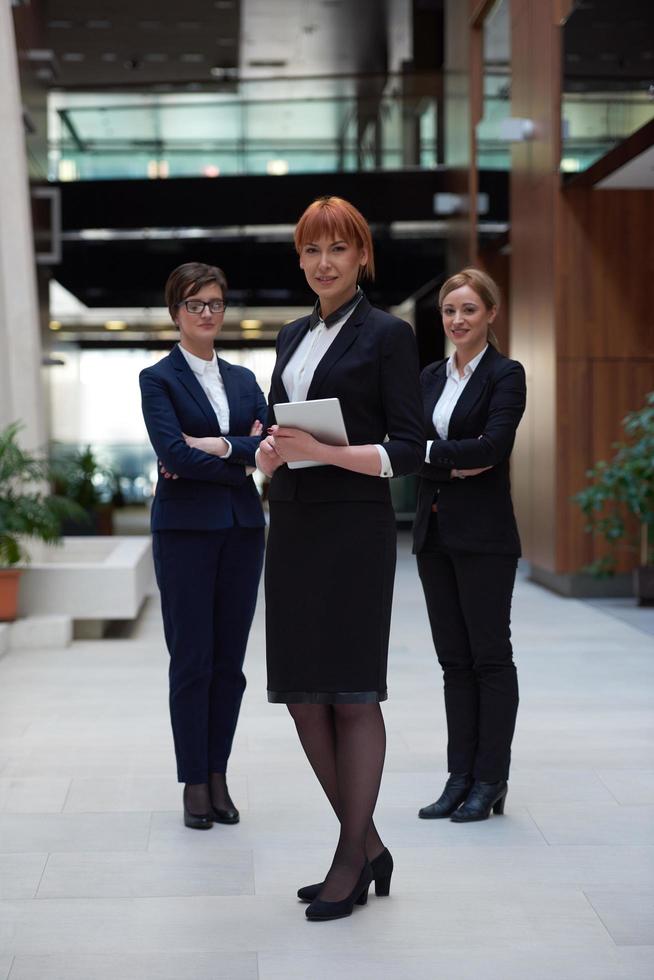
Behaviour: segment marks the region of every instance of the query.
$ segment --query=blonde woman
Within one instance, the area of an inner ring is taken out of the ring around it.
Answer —
[[[520,544],[510,493],[509,460],[527,396],[523,366],[500,353],[492,329],[500,303],[499,288],[489,276],[472,267],[449,278],[440,290],[439,305],[445,334],[455,348],[451,357],[427,366],[420,375],[428,442],[419,482],[414,544],[436,652],[443,671],[448,738],[448,779],[440,799],[418,811],[421,819],[448,818],[455,822],[486,820],[492,812],[503,813],[507,793],[511,746],[518,704],[518,687],[510,637],[510,610]]]

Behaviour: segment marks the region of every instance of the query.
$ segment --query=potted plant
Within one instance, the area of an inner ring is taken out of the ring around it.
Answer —
[[[20,429],[20,423],[13,423],[0,432],[0,621],[14,620],[17,613],[19,578],[22,570],[19,565],[30,560],[23,539],[31,537],[50,543],[60,542],[62,520],[69,516],[80,516],[80,510],[74,504],[46,491],[49,468],[46,462],[22,449],[17,442],[17,434]]]
[[[627,415],[622,422],[627,439],[613,444],[616,453],[609,462],[600,461],[586,474],[593,483],[573,497],[588,520],[586,530],[604,537],[609,545],[609,552],[587,569],[597,575],[612,575],[617,565],[617,548],[621,544],[639,555],[639,564],[634,570],[634,591],[641,605],[654,605],[654,391],[647,395],[645,407]],[[637,520],[638,532],[634,535],[629,528],[629,514]]]
[[[65,520],[64,525],[64,533],[69,534],[113,534],[112,505],[112,494],[116,478],[115,472],[99,462],[90,445],[83,449],[54,459],[52,466],[53,484],[56,493],[79,505],[85,513],[82,520]]]

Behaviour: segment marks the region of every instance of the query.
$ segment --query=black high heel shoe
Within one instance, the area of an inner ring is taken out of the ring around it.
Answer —
[[[473,784],[473,776],[467,773],[460,774],[453,773],[449,776],[442,793],[437,801],[420,809],[418,815],[421,819],[438,819],[451,816],[468,796]]]
[[[391,878],[394,866],[393,858],[386,847],[380,854],[369,862],[374,880],[376,896],[380,897],[389,896]],[[312,902],[318,895],[323,886],[324,882],[302,887],[297,891],[297,898],[304,902]]]
[[[490,816],[491,808],[494,814],[500,815],[504,813],[505,803],[508,790],[508,784],[506,780],[502,780],[492,783],[488,783],[476,780],[464,804],[451,815],[451,822],[469,822],[486,820]]]
[[[212,816],[214,821],[224,824],[235,824],[239,822],[240,818],[239,812],[234,806],[224,809],[212,806]]]
[[[239,812],[232,800],[227,787],[226,776],[224,773],[210,773],[209,780],[212,817],[214,821],[224,824],[235,824],[239,822],[240,818]],[[216,798],[220,800],[223,806],[216,806],[214,802]]]
[[[358,879],[352,891],[345,899],[334,902],[323,901],[317,898],[306,908],[305,915],[309,921],[323,921],[350,916],[355,905],[366,905],[368,896],[368,890],[373,878],[373,873],[370,865],[367,860]]]
[[[212,813],[208,812],[201,814],[194,814],[188,809],[186,800],[187,792],[186,787],[183,794],[183,814],[184,824],[187,828],[201,830],[206,830],[212,828],[214,818]]]

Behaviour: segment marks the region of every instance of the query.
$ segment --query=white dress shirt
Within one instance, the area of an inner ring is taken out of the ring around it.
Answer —
[[[229,432],[230,418],[229,405],[222,377],[219,368],[216,352],[214,350],[212,360],[207,361],[189,352],[180,343],[179,348],[184,357],[204,391],[214,411],[224,440],[228,448],[226,453],[220,458],[225,459],[231,455],[232,445],[224,435]]]
[[[316,368],[359,303],[358,302],[348,307],[341,318],[327,325],[323,319],[319,318],[317,324],[307,332],[293,353],[282,373],[282,381],[290,401],[305,401]],[[392,466],[388,454],[381,444],[375,444],[380,457],[381,469],[379,476],[389,478],[393,476]],[[359,292],[359,299],[363,297],[363,293]]]
[[[454,353],[449,357],[446,363],[446,383],[442,393],[435,406],[432,417],[433,424],[440,439],[447,440],[450,420],[455,407],[474,371],[488,349],[487,344],[482,351],[466,364],[462,378],[456,366]],[[425,461],[430,463],[430,452],[434,440],[427,440]]]

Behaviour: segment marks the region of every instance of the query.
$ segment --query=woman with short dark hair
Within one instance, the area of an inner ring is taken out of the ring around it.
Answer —
[[[226,780],[227,765],[246,683],[242,668],[262,567],[264,540],[264,520],[260,499],[250,474],[268,408],[252,372],[216,356],[213,344],[222,327],[227,295],[227,279],[220,268],[191,261],[173,270],[165,286],[165,297],[172,319],[180,331],[180,340],[172,352],[140,375],[144,419],[159,462],[160,473],[152,509],[153,555],[161,599],[166,640],[170,656],[170,707],[179,781],[184,783],[184,820],[187,827],[207,830],[215,822],[234,824],[240,816],[230,797]]]

